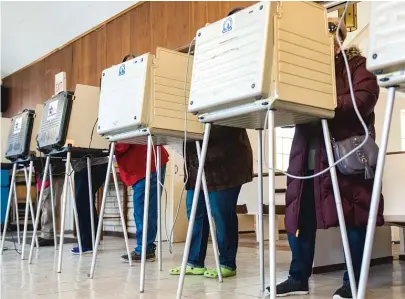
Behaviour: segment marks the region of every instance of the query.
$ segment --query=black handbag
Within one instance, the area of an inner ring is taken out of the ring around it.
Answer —
[[[338,169],[343,175],[348,175],[363,174],[364,172],[365,179],[374,179],[374,172],[377,162],[378,153],[379,149],[375,141],[371,135],[371,129],[370,131],[370,135],[365,144],[353,154],[348,157],[336,165]],[[332,145],[335,157],[335,161],[337,161],[360,145],[365,139],[366,135],[361,136],[356,136],[345,139],[340,141],[336,141],[332,138]]]

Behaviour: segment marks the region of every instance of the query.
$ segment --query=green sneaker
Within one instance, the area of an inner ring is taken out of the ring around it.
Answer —
[[[226,268],[222,267],[221,268],[222,277],[225,278],[236,276],[237,272],[237,270],[230,270]],[[218,273],[217,269],[210,269],[205,271],[204,276],[208,278],[218,278]]]
[[[207,268],[203,267],[197,267],[187,266],[186,269],[186,275],[204,275],[205,271],[206,273]],[[169,270],[169,274],[174,275],[180,275],[181,271],[181,266],[177,267],[176,267]]]

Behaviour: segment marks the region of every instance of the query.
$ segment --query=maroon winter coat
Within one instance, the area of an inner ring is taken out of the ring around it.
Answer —
[[[337,94],[337,106],[334,119],[329,121],[330,135],[338,141],[353,136],[364,135],[364,130],[355,113],[350,94],[346,70],[343,58],[341,54],[336,57],[335,63]],[[342,203],[347,226],[367,226],[373,184],[373,180],[365,180],[363,175],[344,176],[337,171]],[[346,52],[349,62],[357,106],[365,122],[371,126],[374,133],[374,108],[379,96],[379,88],[376,81],[376,77],[366,69],[366,59],[361,54],[357,47],[350,47]],[[315,174],[328,167],[327,158],[321,125],[300,125],[296,127],[290,155],[288,174],[302,176],[306,174],[308,161],[309,140],[315,137],[317,146],[315,156]],[[338,225],[338,221],[331,180],[329,172],[314,178],[315,206],[317,218],[317,229],[324,229]],[[300,204],[303,187],[303,180],[287,178],[285,226],[288,233],[296,235],[299,221]],[[383,225],[383,199],[381,195],[381,199],[377,221],[377,225]]]

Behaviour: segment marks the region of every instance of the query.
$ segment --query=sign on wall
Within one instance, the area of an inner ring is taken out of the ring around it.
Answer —
[[[62,91],[66,91],[66,74],[65,72],[61,72],[55,75],[55,95],[61,92]]]

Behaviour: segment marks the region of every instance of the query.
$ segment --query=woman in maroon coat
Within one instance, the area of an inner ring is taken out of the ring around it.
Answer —
[[[308,281],[311,274],[314,256],[316,230],[337,226],[338,220],[330,175],[329,172],[313,179],[303,180],[288,178],[286,196],[286,212],[285,223],[289,242],[292,252],[292,259],[288,279],[277,286],[277,296],[298,295],[309,294]],[[338,179],[356,280],[358,282],[360,272],[373,184],[373,180],[365,180],[364,175],[343,175],[338,172]],[[320,172],[328,167],[328,163],[320,121],[318,124],[297,125],[291,151],[288,173],[298,176],[305,176]],[[329,127],[331,135],[337,141],[354,136],[365,135],[364,130],[354,110],[349,88],[346,68],[339,46],[335,45],[336,52],[335,65],[337,93],[337,106],[334,119],[329,121]],[[364,120],[374,134],[374,108],[379,96],[379,88],[374,75],[366,70],[366,59],[361,54],[357,47],[350,47],[345,50],[348,59],[353,85],[356,104]],[[347,271],[343,279],[343,286],[334,293],[333,299],[346,298],[352,298]],[[329,31],[335,33],[339,20],[333,19],[329,21]],[[383,225],[383,202],[381,201],[377,222],[378,225]],[[346,39],[347,29],[342,27],[339,32],[342,40]]]

